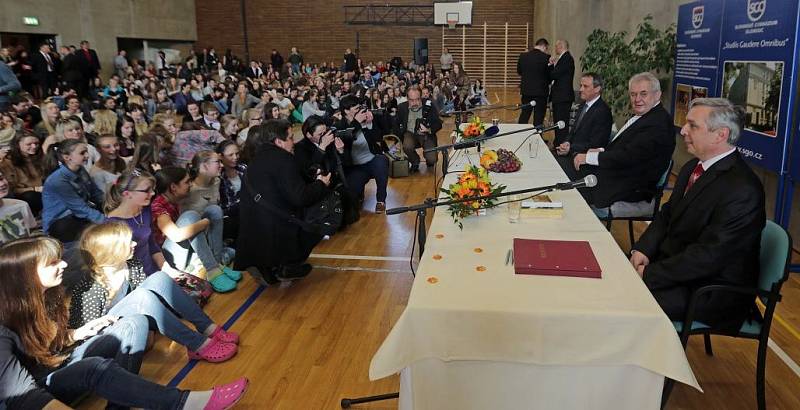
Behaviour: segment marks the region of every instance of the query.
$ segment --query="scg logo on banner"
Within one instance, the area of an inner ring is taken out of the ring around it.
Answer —
[[[702,25],[703,20],[704,16],[704,6],[699,6],[692,9],[692,24],[695,29],[699,29]]]
[[[765,13],[767,0],[748,0],[747,7],[747,14],[750,21],[755,22],[761,19]]]

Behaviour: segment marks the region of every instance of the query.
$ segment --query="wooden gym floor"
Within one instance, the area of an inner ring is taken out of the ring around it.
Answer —
[[[242,342],[237,356],[222,364],[189,363],[184,348],[161,336],[147,356],[141,374],[148,379],[164,384],[172,382],[184,389],[203,389],[245,375],[251,379],[251,388],[236,408],[243,409],[338,409],[341,398],[397,392],[400,379],[396,376],[372,382],[367,377],[371,358],[405,307],[412,282],[408,259],[414,235],[414,214],[390,216],[374,215],[374,184],[369,184],[360,222],[316,247],[310,261],[316,268],[308,277],[289,286],[259,288],[247,274],[235,292],[215,295],[205,310],[217,323],[230,323],[232,330],[240,333]],[[713,337],[715,357],[705,355],[700,337],[691,338],[687,351],[690,363],[705,393],[678,384],[670,397],[667,409],[755,409],[755,342],[719,337]],[[774,348],[769,350],[767,365],[767,404],[770,409],[796,409],[800,408],[800,321],[800,277],[793,275],[783,288],[784,300],[779,304],[771,335]],[[434,194],[433,171],[422,166],[422,173],[410,177],[390,180],[387,208],[417,203]],[[617,222],[611,232],[624,251],[630,249],[626,226]],[[489,99],[500,104],[514,104],[519,101],[515,92],[491,94]],[[353,407],[369,409],[397,409],[396,399]],[[485,113],[484,118],[501,118],[503,122],[516,122],[516,112]],[[100,409],[105,405],[103,400],[91,398],[81,404],[80,409]],[[450,117],[439,137],[442,144],[453,127]],[[644,230],[645,224],[635,226],[637,236]]]

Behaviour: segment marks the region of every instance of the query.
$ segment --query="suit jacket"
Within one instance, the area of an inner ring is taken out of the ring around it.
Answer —
[[[407,126],[409,111],[408,101],[398,105],[397,113],[394,119],[394,123],[392,126],[392,132],[400,138],[402,139],[406,131],[413,132],[415,130],[406,130]],[[435,137],[436,133],[442,128],[442,123],[436,110],[433,106],[432,100],[423,100],[423,110],[426,110],[425,106],[430,101],[431,105],[426,117],[431,127],[431,135]]]
[[[577,126],[571,130],[567,140],[570,144],[570,154],[584,153],[591,148],[605,148],[608,143],[613,123],[613,119],[611,110],[601,96],[584,114]]]
[[[93,49],[89,49],[88,51],[91,57],[91,61],[87,59],[86,55],[83,49],[79,49],[75,51],[75,55],[77,56],[80,63],[82,73],[84,77],[88,79],[96,77],[101,68],[101,67],[96,51]]]
[[[517,66],[517,72],[521,77],[520,90],[522,95],[536,97],[547,97],[549,93],[549,87],[550,81],[548,63],[549,65],[549,55],[537,49],[533,49],[519,55]]]
[[[675,147],[675,138],[672,120],[669,113],[659,103],[616,137],[613,141],[609,142],[604,152],[599,153],[598,160],[599,166],[583,166],[580,171],[585,174],[595,173],[598,179],[598,185],[590,191],[590,202],[597,207],[608,207],[616,201],[635,202],[652,199],[658,182],[668,166]]]
[[[565,51],[554,66],[550,66],[550,71],[549,76],[553,81],[550,92],[550,98],[552,102],[557,103],[574,102],[574,96],[573,82],[574,74],[574,59],[569,51]]]
[[[82,77],[80,64],[79,57],[73,53],[69,53],[62,58],[62,62],[61,71],[63,80],[69,82],[77,82],[82,81]]]
[[[633,248],[647,255],[651,262],[644,270],[644,281],[650,289],[655,291],[677,287],[688,288],[687,297],[698,287],[716,284],[752,287],[756,285],[759,272],[759,249],[761,232],[765,224],[765,196],[762,184],[737,151],[718,161],[706,170],[690,189],[686,191],[688,180],[698,160],[690,160],[681,170],[670,198]],[[697,306],[698,320],[711,325],[738,328],[749,313],[754,297],[716,292],[702,298]]]
[[[37,50],[37,51],[30,53],[30,61],[32,69],[31,75],[34,80],[39,81],[43,81],[48,75],[48,65],[46,60],[42,53]],[[55,75],[55,65],[53,65],[53,75]],[[53,57],[51,55],[51,61],[55,64]]]

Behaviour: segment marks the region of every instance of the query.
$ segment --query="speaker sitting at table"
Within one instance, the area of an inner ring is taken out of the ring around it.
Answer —
[[[685,164],[678,175],[672,195],[633,248],[631,262],[639,273],[657,301],[670,319],[683,321],[693,291],[707,285],[721,285],[755,287],[758,281],[760,236],[765,223],[765,196],[761,182],[736,150],[735,144],[742,130],[744,110],[721,98],[693,99],[687,117],[687,122],[681,130],[688,152],[697,157]],[[695,320],[717,328],[738,329],[754,307],[754,296],[729,292],[712,292],[698,300],[695,309]]]
[[[675,146],[675,139],[672,118],[660,102],[661,94],[659,81],[652,73],[644,72],[633,76],[629,81],[629,92],[632,109],[634,114],[610,140],[605,148],[590,149],[585,153],[577,154],[573,159],[574,166],[581,176],[596,174],[598,182],[597,186],[589,190],[581,190],[594,212],[601,218],[652,215],[655,204],[654,197],[660,179],[669,165]]]
[[[557,161],[571,180],[580,178],[574,167],[573,157],[580,153],[585,153],[590,149],[605,148],[608,143],[611,132],[613,121],[611,110],[602,97],[603,85],[603,79],[601,75],[591,72],[585,72],[580,79],[580,96],[583,102],[578,107],[576,116],[568,135],[566,141],[556,147]]]

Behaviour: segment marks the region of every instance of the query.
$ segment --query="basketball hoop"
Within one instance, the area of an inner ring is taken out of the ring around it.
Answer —
[[[456,24],[458,23],[458,19],[454,19],[452,20],[448,18],[447,21],[448,28],[451,29],[451,30],[456,28]]]

